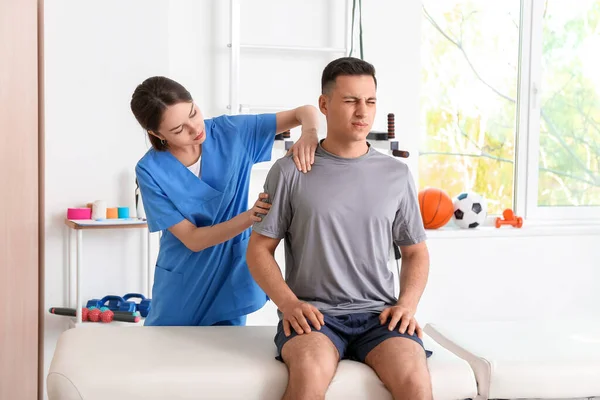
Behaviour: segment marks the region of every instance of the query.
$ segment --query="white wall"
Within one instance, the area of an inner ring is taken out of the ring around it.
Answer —
[[[54,306],[67,306],[67,229],[63,223],[67,207],[82,206],[97,199],[104,199],[113,206],[132,204],[134,193],[134,165],[148,147],[144,134],[129,110],[129,101],[135,86],[148,76],[169,73],[167,20],[168,2],[154,0],[81,2],[75,1],[50,0],[45,2],[44,32],[45,128],[45,309]],[[138,273],[142,264],[141,255],[142,231],[132,230],[127,232],[115,231],[84,232],[84,298],[101,297],[106,294],[141,290],[142,282]],[[46,314],[44,320],[44,372],[48,369],[58,336],[67,326],[64,318]]]
[[[46,132],[45,199],[46,226],[45,241],[45,307],[66,305],[67,232],[63,224],[66,208],[103,198],[115,205],[129,205],[133,197],[133,167],[148,147],[147,140],[129,110],[129,101],[135,86],[148,76],[164,74],[182,82],[191,92],[207,118],[228,112],[228,2],[213,0],[139,0],[124,2],[113,0],[82,2],[71,0],[45,0],[45,83]],[[598,308],[599,277],[599,228],[574,237],[556,230],[556,236],[537,236],[541,232],[533,229],[530,236],[507,233],[502,237],[478,237],[474,234],[452,239],[449,234],[433,234],[430,243],[432,262],[430,280],[418,314],[422,322],[445,319],[520,319],[538,316],[554,317],[595,312]],[[396,113],[396,131],[402,147],[417,155],[418,145],[419,37],[421,8],[419,2],[380,1],[363,3],[365,57],[377,67],[379,84],[379,113],[374,129],[385,130],[387,112]],[[246,43],[339,47],[343,45],[343,1],[250,0],[242,2],[241,40]],[[242,56],[241,103],[292,107],[303,104],[317,104],[321,69],[337,55],[245,51]],[[142,290],[143,232],[134,230],[125,232],[104,231],[84,234],[84,298]],[[44,338],[45,372],[49,365],[58,336],[67,326],[62,318],[46,314]],[[275,310],[272,303],[249,317],[249,324],[276,324]],[[258,167],[252,177],[250,198],[254,199],[261,190],[267,169]],[[416,156],[407,161],[416,172]],[[280,246],[277,260],[283,260]]]
[[[423,322],[454,320],[472,321],[477,320],[521,320],[547,318],[559,320],[564,318],[597,315],[600,308],[599,294],[600,282],[600,227],[596,226],[579,235],[553,235],[552,228],[526,235],[535,228],[524,227],[522,232],[506,230],[504,236],[477,238],[433,238],[429,242],[431,257],[430,278],[419,308],[419,319]]]

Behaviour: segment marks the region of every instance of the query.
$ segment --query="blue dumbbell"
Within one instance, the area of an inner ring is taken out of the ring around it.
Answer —
[[[136,305],[136,310],[139,311],[142,317],[146,317],[151,309],[151,299],[146,299],[146,297],[139,293],[128,293],[123,296],[124,300],[129,302],[129,299],[140,299],[140,303],[130,302]]]
[[[108,295],[99,300],[95,299],[88,301],[86,307],[88,308],[92,307],[101,308],[106,307],[112,311],[117,311],[130,312],[132,313],[136,311],[136,304],[132,302],[128,302],[120,296],[112,295]]]

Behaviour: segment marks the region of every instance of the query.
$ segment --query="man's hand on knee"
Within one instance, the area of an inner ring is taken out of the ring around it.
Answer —
[[[414,317],[414,312],[408,307],[401,305],[397,305],[384,309],[381,313],[379,319],[382,326],[389,320],[388,330],[393,331],[399,324],[398,331],[402,334],[406,333],[412,336],[415,332],[419,338],[422,338],[422,330],[418,323]]]
[[[279,309],[283,315],[283,328],[285,336],[287,337],[291,335],[291,328],[293,328],[297,334],[310,333],[311,329],[308,320],[316,330],[320,330],[322,325],[325,325],[323,314],[315,307],[308,303],[297,300],[296,301],[284,304]]]

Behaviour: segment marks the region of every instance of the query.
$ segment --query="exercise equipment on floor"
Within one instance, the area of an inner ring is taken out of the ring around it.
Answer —
[[[129,302],[130,299],[138,299],[141,301],[138,303],[134,303],[136,308],[134,309],[141,314],[141,316],[145,318],[148,314],[151,308],[151,299],[147,299],[143,294],[139,293],[128,293],[123,296],[123,300]]]
[[[109,323],[113,321],[136,323],[142,320],[138,312],[131,312],[113,311],[105,307],[101,308],[93,307],[89,308],[85,307],[82,310],[82,321],[93,322],[98,322]],[[52,307],[48,310],[52,314],[64,316],[75,317],[77,312],[75,308]]]
[[[86,304],[87,308],[95,307],[98,308],[106,307],[112,311],[139,312],[141,316],[146,318],[151,308],[151,299],[147,299],[142,293],[126,293],[123,297],[115,295],[108,295],[100,299],[91,299]],[[131,301],[131,299],[138,299],[141,301],[137,302]]]

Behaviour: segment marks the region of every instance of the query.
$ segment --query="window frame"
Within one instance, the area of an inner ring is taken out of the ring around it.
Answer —
[[[542,65],[544,0],[521,0],[521,12],[519,94],[519,117],[517,126],[515,164],[516,168],[514,194],[515,210],[529,220],[600,220],[600,206],[538,206],[540,131],[540,119],[539,96],[542,79]]]
[[[539,178],[540,124],[541,120],[540,97],[542,87],[543,33],[545,0],[520,0],[520,20],[518,56],[517,91],[514,164],[513,173],[513,198],[512,207],[516,214],[535,224],[557,223],[564,224],[588,222],[595,224],[600,224],[600,206],[538,206]],[[484,225],[492,225],[499,214],[489,214]],[[418,183],[418,167],[412,171]],[[425,132],[421,129],[420,134]]]

